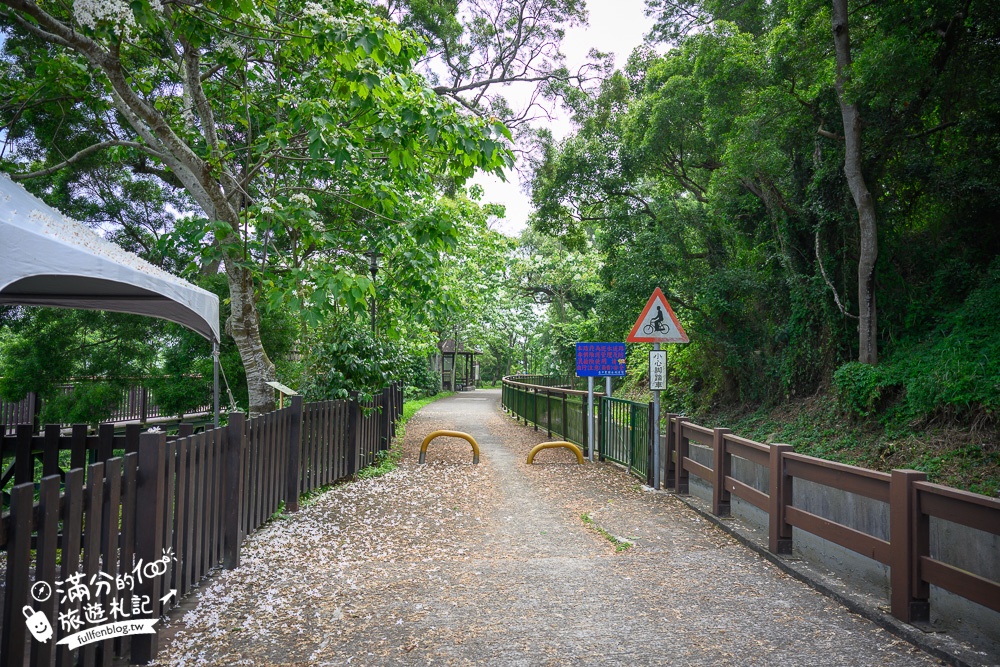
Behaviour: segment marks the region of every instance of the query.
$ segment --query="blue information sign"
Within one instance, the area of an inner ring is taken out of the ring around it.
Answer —
[[[622,377],[626,375],[626,347],[624,343],[576,343],[576,375],[580,377]]]

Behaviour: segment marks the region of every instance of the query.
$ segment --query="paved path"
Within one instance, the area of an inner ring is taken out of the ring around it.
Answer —
[[[287,520],[277,521],[248,540],[242,568],[217,576],[182,622],[174,622],[160,664],[335,665],[457,664],[500,665],[934,665],[933,659],[791,578],[741,546],[666,493],[651,493],[611,464],[578,466],[567,451],[546,450],[531,467],[524,464],[529,448],[547,438],[499,413],[497,390],[461,394],[426,407],[407,425],[403,465],[389,476],[336,487]],[[467,442],[436,439],[428,451],[428,466],[415,465],[422,436],[441,427],[473,433],[482,448],[482,465],[473,466]],[[585,514],[606,531],[635,544],[622,552],[580,518]]]

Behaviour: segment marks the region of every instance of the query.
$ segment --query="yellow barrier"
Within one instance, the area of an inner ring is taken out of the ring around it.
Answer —
[[[423,465],[426,461],[426,451],[429,444],[433,439],[441,436],[462,438],[468,441],[472,447],[473,451],[473,464],[478,464],[480,461],[480,450],[477,442],[472,436],[466,433],[462,432],[446,430],[439,430],[431,433],[423,440],[420,451],[418,463]]]
[[[540,450],[551,448],[566,448],[574,452],[580,465],[584,463],[584,458],[581,449],[576,445],[572,443],[564,441],[556,441],[539,444],[535,446],[530,452],[527,459],[527,464],[532,464],[535,456]]]

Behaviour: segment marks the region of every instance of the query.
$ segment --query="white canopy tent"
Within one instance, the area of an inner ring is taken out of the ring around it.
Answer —
[[[219,297],[157,267],[101,237],[84,225],[65,216],[26,191],[4,174],[0,173],[0,305],[29,305],[113,311],[152,316],[178,323],[200,334],[212,342],[215,363],[214,402],[215,421],[218,426],[219,404],[218,356],[219,336]]]

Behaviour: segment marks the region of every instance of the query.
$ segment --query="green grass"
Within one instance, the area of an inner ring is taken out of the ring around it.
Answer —
[[[402,437],[402,426],[419,410],[429,404],[440,399],[454,395],[454,392],[440,392],[432,396],[404,402],[403,409],[403,415],[400,422],[400,440]]]
[[[622,552],[632,547],[634,543],[617,537],[613,535],[594,522],[589,513],[583,513],[580,518],[586,526],[598,533],[611,543],[615,548],[616,553]]]
[[[694,419],[700,425],[729,427],[736,434],[756,441],[791,444],[798,453],[882,471],[906,468],[926,472],[930,481],[994,497],[1000,493],[1000,449],[997,445],[998,436],[995,430],[977,430],[952,425],[914,423],[887,427],[874,418],[858,419],[847,415],[834,396],[822,394],[811,399],[741,414],[717,413]]]

